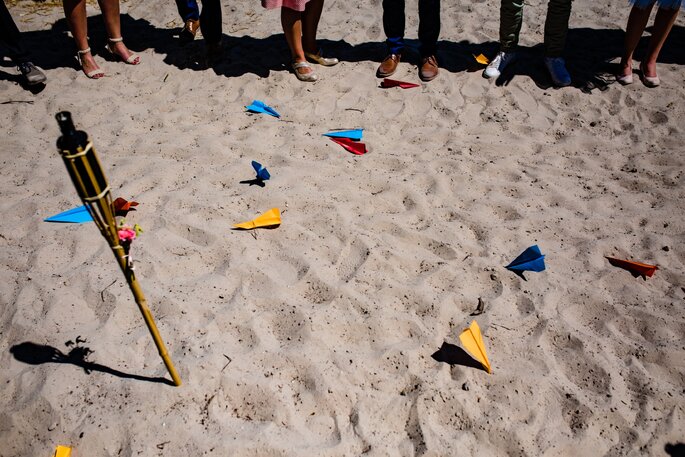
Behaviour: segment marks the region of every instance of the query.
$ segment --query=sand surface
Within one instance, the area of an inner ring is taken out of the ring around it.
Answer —
[[[173,35],[181,24],[171,0],[122,2],[124,36],[143,61],[137,68],[105,59],[103,25],[98,8],[89,5],[91,45],[108,77],[92,82],[76,69],[60,6],[21,2],[10,9],[49,79],[46,89],[34,94],[20,87],[11,62],[0,67],[0,118],[2,125],[0,187],[0,457],[51,456],[57,443],[73,446],[73,456],[504,456],[682,455],[685,444],[685,103],[685,23],[681,14],[659,62],[662,87],[648,91],[640,82],[621,88],[610,76],[621,48],[628,7],[621,2],[575,1],[567,52],[576,87],[554,90],[540,62],[545,3],[536,0],[527,6],[521,41],[526,52],[514,71],[498,83],[483,79],[470,54],[497,50],[498,1],[443,2],[439,79],[415,89],[380,89],[374,72],[384,50],[380,2],[327,1],[318,34],[324,47],[344,61],[334,68],[317,68],[321,81],[303,84],[287,71],[288,56],[277,11],[264,11],[257,2],[223,2],[225,58],[212,68],[203,64],[203,40],[180,49]],[[66,109],[94,141],[115,194],[141,203],[126,219],[146,230],[133,245],[138,277],[184,384],[179,389],[159,381],[167,374],[113,256],[93,224],[60,225],[41,222],[45,217],[81,205],[54,145],[59,132],[53,115]],[[486,308],[478,317],[493,369],[492,375],[465,362],[458,335],[470,322],[480,296]],[[547,270],[520,278],[502,267],[533,243],[546,255]],[[363,128],[369,154],[356,157],[320,135],[333,128]],[[275,207],[284,213],[281,227],[256,233],[231,231],[231,226]],[[645,281],[608,264],[606,255],[659,265],[659,271]],[[264,187],[239,183],[254,177],[250,160],[262,162],[273,175]],[[264,101],[282,113],[282,120],[243,111],[254,98]],[[419,83],[413,55],[393,77]],[[408,1],[407,37],[416,38],[416,4]]]

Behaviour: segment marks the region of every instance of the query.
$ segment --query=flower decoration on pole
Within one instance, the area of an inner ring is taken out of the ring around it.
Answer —
[[[62,133],[56,144],[71,178],[80,197],[101,233],[108,243],[127,281],[163,361],[175,385],[180,386],[181,382],[159,333],[140,286],[135,275],[129,252],[131,243],[142,230],[136,225],[132,228],[126,225],[118,226],[115,219],[117,209],[112,201],[110,188],[92,143],[85,132],[76,130],[69,112],[61,112],[55,115]]]

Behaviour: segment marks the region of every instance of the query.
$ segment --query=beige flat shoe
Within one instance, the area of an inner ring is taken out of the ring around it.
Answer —
[[[312,71],[306,73],[302,73],[298,71],[298,69],[305,68],[312,68],[310,64],[306,62],[292,62],[292,68],[296,76],[300,81],[309,82],[314,82],[318,80],[318,76]]]
[[[309,61],[317,63],[323,66],[332,66],[336,65],[340,62],[337,58],[329,57],[323,57],[323,53],[320,48],[316,54],[305,52],[305,56]]]

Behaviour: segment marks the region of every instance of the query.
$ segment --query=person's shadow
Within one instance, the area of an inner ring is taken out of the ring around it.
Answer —
[[[173,382],[161,377],[149,377],[122,372],[100,364],[86,360],[93,351],[88,348],[79,344],[86,341],[77,339],[75,345],[70,340],[67,344],[74,347],[66,354],[53,347],[29,342],[25,342],[15,345],[10,348],[10,352],[17,361],[32,365],[38,365],[49,363],[71,364],[83,368],[87,375],[94,371],[98,371],[122,378],[131,379],[150,382],[161,383],[173,386]]]

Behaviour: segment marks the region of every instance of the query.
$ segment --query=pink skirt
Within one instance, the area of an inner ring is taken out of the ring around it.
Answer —
[[[283,7],[286,7],[293,10],[300,11],[300,12],[305,10],[305,5],[310,0],[261,0],[263,8],[271,9]]]

